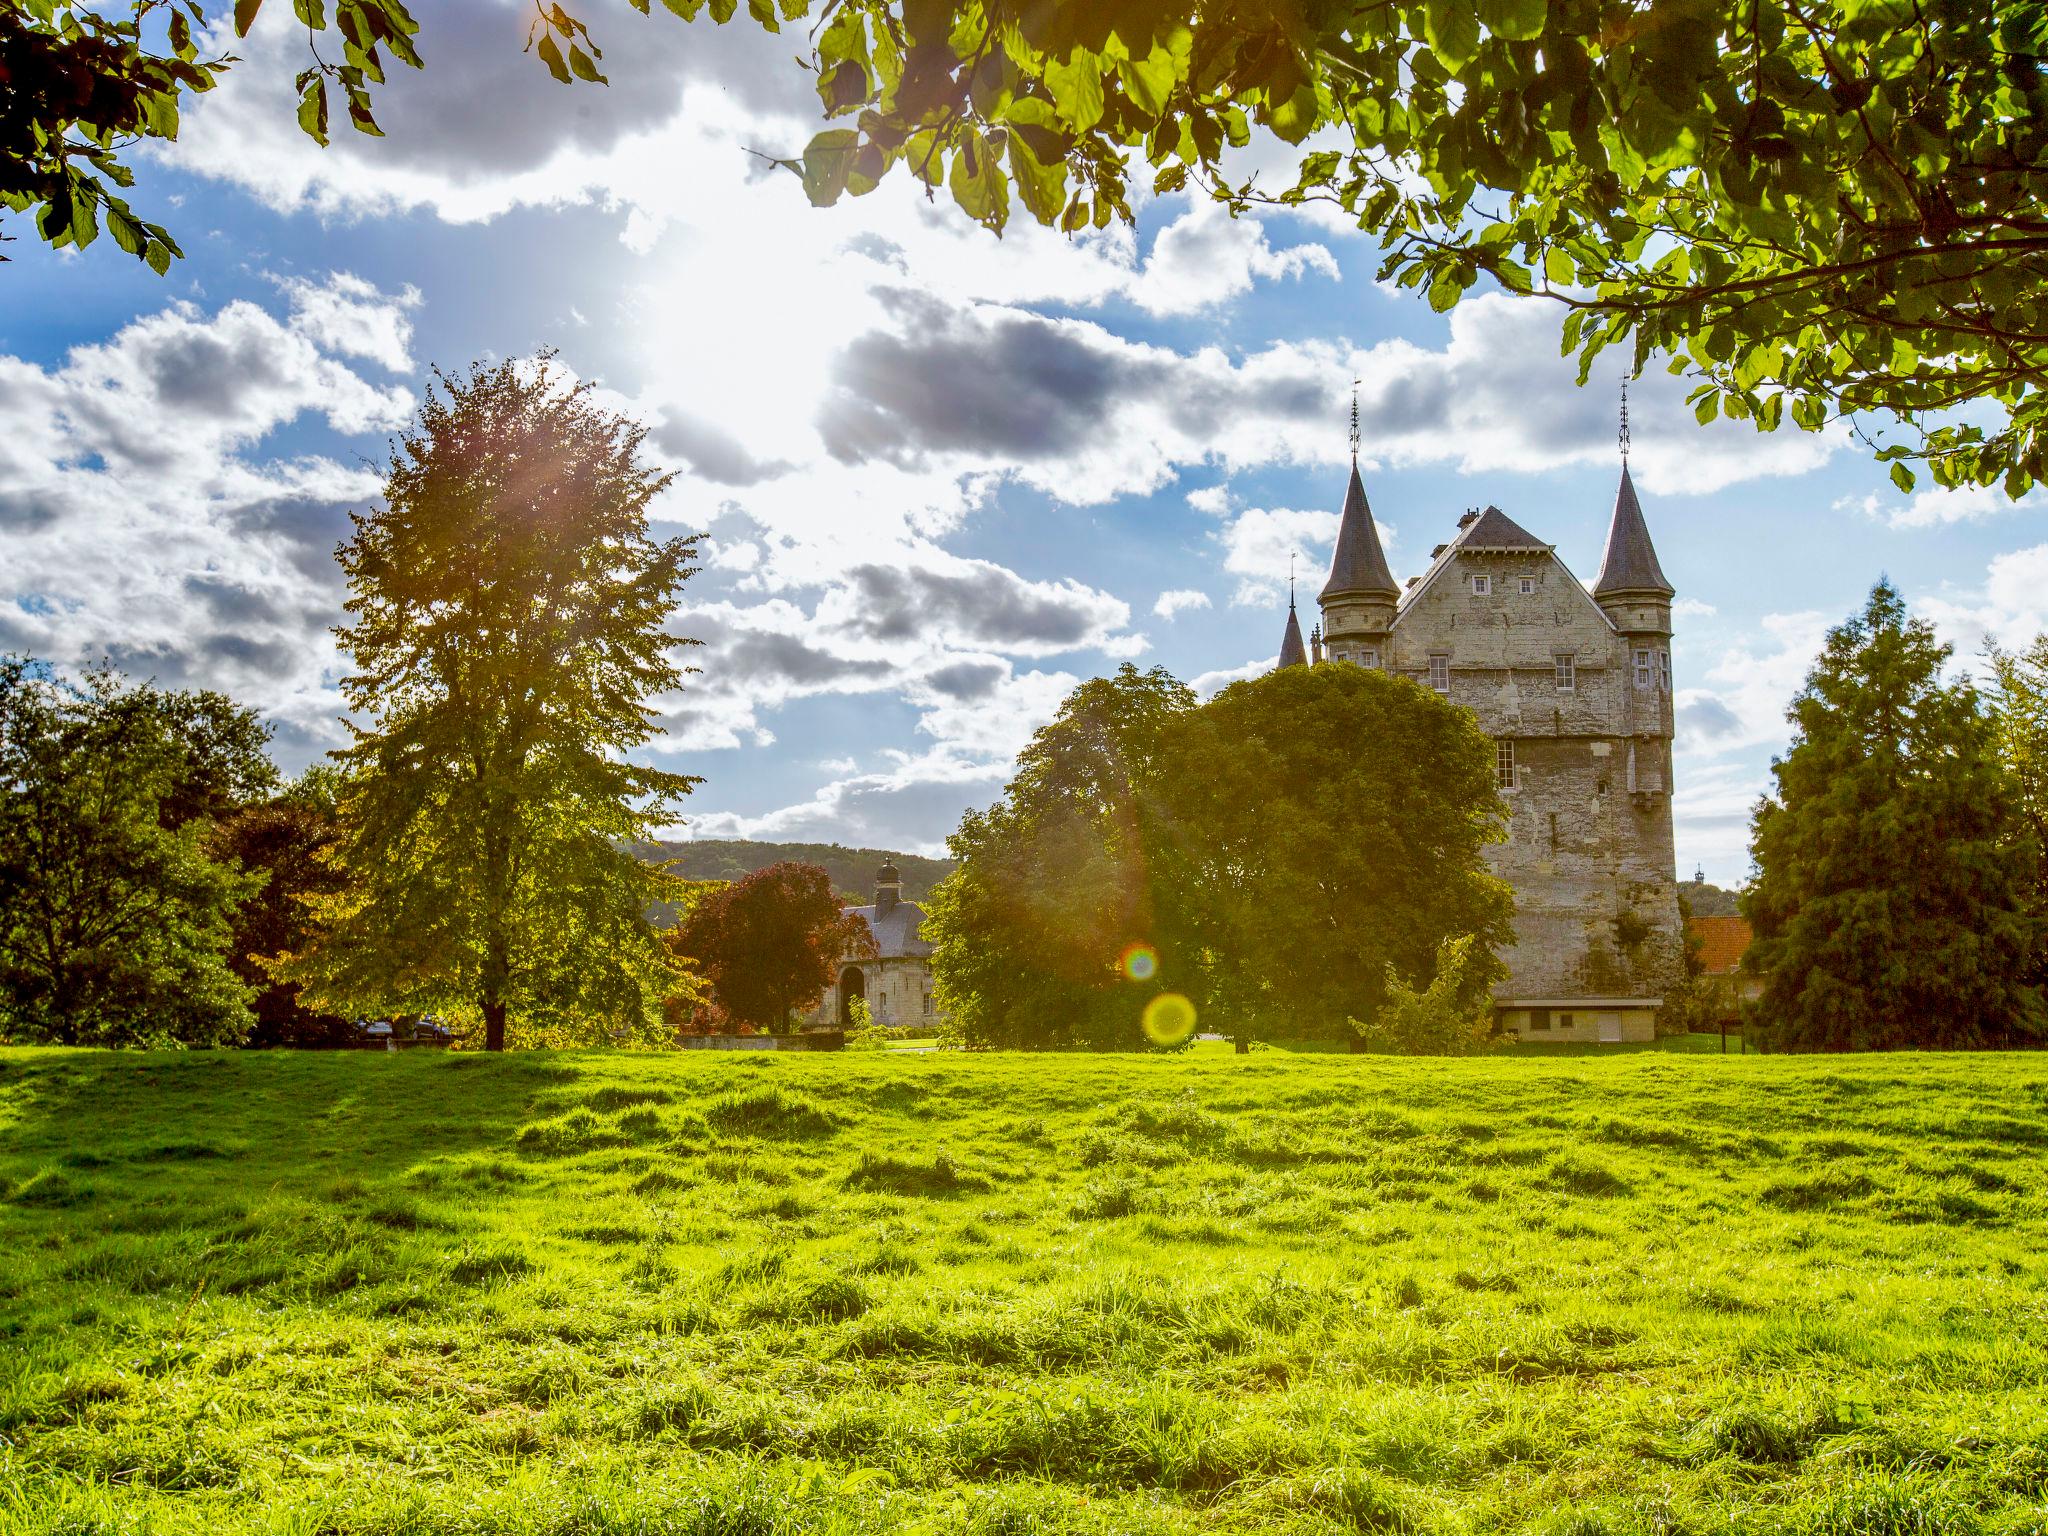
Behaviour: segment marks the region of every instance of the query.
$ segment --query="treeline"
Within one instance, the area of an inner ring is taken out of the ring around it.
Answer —
[[[732,882],[781,862],[816,866],[824,871],[833,891],[861,905],[871,900],[875,875],[883,863],[895,863],[902,877],[902,895],[907,899],[921,899],[954,868],[952,860],[905,854],[883,849],[800,842],[768,842],[733,839],[694,839],[657,841],[643,850],[647,858],[667,862],[672,871],[686,880]]]
[[[0,1038],[64,1042],[208,1044],[328,1038],[349,1014],[446,1014],[483,1046],[671,1040],[670,1016],[703,988],[695,969],[654,931],[647,913],[682,890],[680,879],[630,852],[670,821],[695,779],[632,760],[658,732],[653,701],[683,686],[670,622],[695,549],[688,539],[650,539],[646,508],[671,479],[641,460],[642,427],[604,409],[544,358],[439,378],[413,428],[395,445],[381,507],[357,515],[338,556],[349,594],[338,643],[354,669],[342,681],[350,740],[327,767],[281,785],[254,715],[221,696],[129,685],[103,669],[71,683],[20,657],[0,662]]]

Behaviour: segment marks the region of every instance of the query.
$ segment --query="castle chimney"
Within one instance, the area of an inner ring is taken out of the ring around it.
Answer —
[[[887,916],[898,905],[900,898],[900,874],[893,861],[884,862],[877,874],[874,907],[878,918]]]

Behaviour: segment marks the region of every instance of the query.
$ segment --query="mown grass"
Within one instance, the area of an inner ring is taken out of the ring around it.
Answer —
[[[2048,1059],[2006,1056],[1806,1060],[1651,1055],[1432,1062],[1270,1053],[1172,1058],[128,1055],[0,1051],[0,1530],[45,1533],[599,1533],[1323,1531],[2015,1536],[2048,1529]]]

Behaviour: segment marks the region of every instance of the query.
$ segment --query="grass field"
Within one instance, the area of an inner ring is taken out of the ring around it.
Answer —
[[[1170,1058],[639,1056],[121,1055],[0,1051],[0,1530],[29,1532],[534,1533],[1488,1531],[1862,1535],[2048,1531],[2048,1057],[1778,1059],[1666,1054],[1441,1062],[1266,1053]]]

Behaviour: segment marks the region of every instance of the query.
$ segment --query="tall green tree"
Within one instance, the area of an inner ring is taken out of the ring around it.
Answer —
[[[1387,1003],[1389,974],[1426,991],[1447,940],[1475,939],[1458,953],[1457,1003],[1477,1007],[1503,971],[1493,951],[1511,938],[1512,892],[1485,866],[1483,848],[1504,833],[1505,814],[1494,781],[1494,748],[1470,714],[1410,680],[1356,665],[1289,666],[1224,688],[1176,733],[1170,760],[1175,889],[1184,892],[1210,1003],[1219,1018],[1294,1034],[1343,1036],[1349,1019],[1370,1020]]]
[[[1999,754],[2008,774],[2034,857],[2032,903],[2041,923],[2028,980],[2035,985],[2048,987],[2048,636],[2039,636],[2026,649],[2013,653],[1994,645],[1989,648],[1991,671],[1990,703]]]
[[[215,818],[275,777],[262,748],[265,733],[253,715],[216,694],[177,693],[131,685],[103,668],[68,686],[19,658],[0,659],[0,1035],[70,1044],[233,1044],[250,1028],[249,994],[227,963],[230,928],[237,907],[261,886],[264,878],[210,852]]]
[[[1172,729],[1197,707],[1192,692],[1161,669],[1142,673],[1127,663],[1112,677],[1084,681],[1019,756],[1018,774],[988,811],[969,811],[947,845],[959,866],[927,897],[923,935],[934,944],[935,1001],[970,1044],[986,1047],[1132,1047],[1142,1044],[1141,1015],[1146,1000],[1164,988],[1185,991],[1194,983],[1193,951],[1173,928],[1173,913],[1152,864],[1160,847]],[[1134,976],[1124,957],[1138,952],[1157,959]]]
[[[1999,759],[1995,725],[1972,685],[1941,678],[1949,653],[1924,621],[1911,620],[1896,588],[1881,580],[1861,613],[1834,630],[1787,715],[1796,729],[1790,750],[1773,764],[1777,792],[1758,802],[1751,849],[1759,874],[1742,901],[1757,935],[1745,962],[1767,977],[1753,1025],[1766,1049],[1813,1050],[2008,1046],[2038,1040],[2044,1029],[2043,1000],[2027,979],[2040,928],[2034,904],[2035,856],[2010,775]]]
[[[819,204],[869,191],[896,170],[1000,232],[1014,208],[1071,232],[1134,218],[1134,170],[1159,194],[1187,189],[1231,207],[1329,203],[1382,241],[1383,274],[1446,310],[1474,291],[1539,296],[1563,309],[1562,344],[1587,369],[1607,346],[1628,345],[1632,367],[1659,353],[1694,379],[1696,410],[1819,431],[1844,414],[1888,415],[1897,433],[1885,456],[1926,456],[1937,481],[2030,486],[2048,463],[2048,221],[2048,13],[2037,0],[1429,0],[1302,5],[1290,0],[1121,0],[1115,5],[1014,0],[757,0],[742,12],[770,30],[815,14],[807,59],[828,126],[785,163]],[[25,83],[0,99],[1,206],[35,210],[45,239],[84,245],[103,210],[117,243],[163,270],[175,248],[168,233],[130,214],[101,181],[126,184],[118,149],[132,137],[175,137],[181,97],[210,86],[229,59],[206,56],[188,23],[212,13],[193,0],[18,0],[0,8],[0,69]],[[420,65],[419,27],[400,0],[294,0],[308,48],[296,80],[299,126],[325,143],[331,95],[360,131],[378,133],[371,98],[388,62]],[[554,3],[535,7],[527,45],[556,81],[602,81],[601,52],[582,20]],[[733,18],[732,0],[663,0],[681,18]],[[1264,186],[1242,167],[1292,157],[1292,176]],[[236,0],[232,23],[246,33],[263,0]],[[1940,413],[1975,400],[1967,419]]]
[[[353,621],[336,632],[357,669],[341,685],[360,721],[346,750],[338,859],[347,889],[316,904],[321,931],[284,971],[321,1007],[468,1012],[481,1019],[486,1049],[504,1049],[515,1016],[530,1039],[656,1039],[667,963],[645,913],[675,882],[633,854],[698,780],[630,759],[655,733],[653,699],[682,685],[670,621],[695,548],[692,539],[651,539],[647,508],[671,478],[642,462],[643,428],[600,407],[545,357],[443,376],[393,454],[383,507],[354,515],[354,534],[340,549]]]

